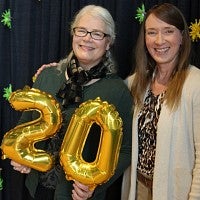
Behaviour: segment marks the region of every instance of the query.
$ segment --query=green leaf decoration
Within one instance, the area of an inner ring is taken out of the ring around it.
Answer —
[[[6,10],[5,10],[2,15],[2,17],[1,15],[2,19],[1,22],[10,29],[11,29],[11,14],[10,9]]]
[[[7,100],[9,100],[10,96],[12,92],[12,86],[10,83],[9,86],[10,87],[4,88],[4,92],[3,97]]]
[[[137,8],[137,13],[135,17],[135,19],[137,19],[139,21],[140,25],[143,21],[146,13],[144,4],[142,4],[142,6]]]
[[[3,190],[3,180],[0,176],[0,190]]]
[[[0,190],[3,190],[3,180],[1,174],[2,168],[0,168]]]

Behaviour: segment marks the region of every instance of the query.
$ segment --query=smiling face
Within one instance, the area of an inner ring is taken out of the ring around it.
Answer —
[[[147,19],[145,25],[145,36],[146,46],[150,54],[157,64],[158,66],[165,65],[169,65],[174,67],[175,63],[176,63],[176,59],[178,56],[180,47],[182,40],[182,36],[181,31],[174,26],[167,23],[163,21],[158,18],[153,14],[150,14]]]
[[[72,45],[74,53],[76,56],[81,66],[85,69],[89,69],[97,64],[101,61],[102,57],[105,53],[110,47],[110,41],[109,37],[105,37],[101,40],[97,40],[93,39],[89,33],[84,37],[81,37],[73,35],[73,40]],[[76,26],[76,27],[80,27],[85,29],[90,32],[93,31],[99,31],[103,32],[107,34],[106,27],[105,23],[101,20],[98,18],[92,17],[91,15],[85,14],[87,15],[82,16],[78,22]]]

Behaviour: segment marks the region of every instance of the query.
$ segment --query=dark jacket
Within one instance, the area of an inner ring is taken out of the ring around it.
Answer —
[[[121,78],[116,75],[109,75],[88,86],[83,87],[83,102],[91,99],[95,99],[98,97],[100,97],[102,101],[106,101],[110,104],[113,104],[121,117],[123,122],[123,138],[119,158],[117,167],[114,174],[109,181],[101,185],[97,186],[93,195],[94,196],[90,199],[101,200],[105,199],[106,191],[111,184],[118,178],[120,177],[126,168],[130,165],[131,159],[131,136],[132,112],[131,114],[132,106],[132,98],[128,89]],[[45,68],[39,76],[33,86],[35,88],[37,88],[50,94],[56,98],[56,94],[59,90],[65,79],[64,73],[59,72],[56,68]],[[56,187],[55,191],[54,200],[66,200],[71,199],[72,182],[66,180],[64,172],[60,179]],[[95,130],[93,134],[89,134],[90,136],[84,148],[84,154],[86,158],[90,160],[94,159],[96,154],[92,156],[92,153],[98,144],[98,138],[95,134]],[[26,181],[26,185],[31,195],[34,196],[38,183],[38,178],[39,174],[36,170],[31,170],[31,173],[27,177]],[[67,107],[65,111],[65,123],[68,124],[74,112],[78,105],[73,104]],[[38,116],[33,112],[24,112],[20,120],[20,123],[24,123],[26,121],[31,121]],[[57,99],[58,103],[61,100]]]

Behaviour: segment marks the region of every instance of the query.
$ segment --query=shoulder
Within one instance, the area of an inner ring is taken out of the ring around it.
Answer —
[[[192,88],[196,86],[200,89],[200,69],[192,65],[190,65],[189,70],[189,72],[185,82],[185,84]]]
[[[34,88],[37,88],[41,90],[46,92],[53,93],[53,94],[58,91],[58,90],[61,86],[65,80],[65,76],[63,72],[56,69],[56,67],[47,67],[49,68],[45,68],[37,78],[34,84],[33,85]]]
[[[39,75],[38,76],[36,80],[36,82],[40,82],[43,81],[41,82],[55,80],[59,79],[58,80],[63,78],[64,76],[64,72],[59,70],[55,67],[48,67],[44,69],[43,69]]]
[[[115,74],[116,75],[112,75],[107,78],[103,79],[103,80],[105,83],[106,84],[110,86],[112,85],[112,87],[117,88],[120,90],[120,89],[124,88],[126,90],[128,89],[127,85],[123,79],[117,75]]]
[[[197,68],[197,67],[190,65],[188,75],[183,86],[183,95],[185,95],[190,98],[192,98],[197,97],[199,100],[200,96],[200,69]]]
[[[135,74],[133,74],[129,76],[124,80],[125,83],[128,87],[130,89],[135,76]]]
[[[50,77],[48,76],[52,77],[53,75],[53,77],[60,76],[62,74],[64,74],[63,71],[57,69],[57,67],[48,67],[44,69],[38,77],[41,77],[39,76],[44,77]]]
[[[193,65],[190,65],[189,70],[189,72],[188,77],[191,78],[199,78],[200,74],[200,69]]]
[[[91,89],[86,91],[88,92],[90,91],[90,95],[93,96],[97,96],[104,97],[105,101],[107,99],[113,100],[116,102],[120,101],[122,98],[126,98],[127,100],[127,101],[131,99],[131,95],[129,90],[125,83],[124,83],[123,79],[116,75],[111,75],[101,79],[88,87]]]

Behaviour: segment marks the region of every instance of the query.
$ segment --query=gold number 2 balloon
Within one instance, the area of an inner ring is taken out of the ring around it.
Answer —
[[[61,147],[60,156],[60,161],[65,172],[67,180],[76,180],[84,184],[88,185],[90,189],[94,189],[98,185],[108,181],[113,174],[117,164],[118,160],[119,153],[121,145],[122,135],[122,121],[118,113],[113,105],[109,105],[106,101],[102,102],[100,98],[93,100],[89,100],[81,104],[76,110],[71,120],[67,130]],[[101,128],[101,133],[98,150],[94,161],[90,163],[87,162],[83,159],[82,154],[87,137],[90,129],[93,123],[98,124]]]
[[[2,158],[4,159],[9,158],[19,163],[35,169],[41,171],[46,171],[50,169],[53,165],[53,157],[46,152],[40,149],[36,149],[34,146],[35,143],[39,141],[44,140],[54,135],[61,125],[62,119],[61,111],[58,104],[54,98],[50,95],[37,89],[26,87],[22,90],[18,90],[12,93],[9,99],[10,104],[15,110],[24,111],[36,110],[40,113],[40,117],[37,119],[17,126],[6,133],[3,138],[1,146],[2,151],[3,155]]]

